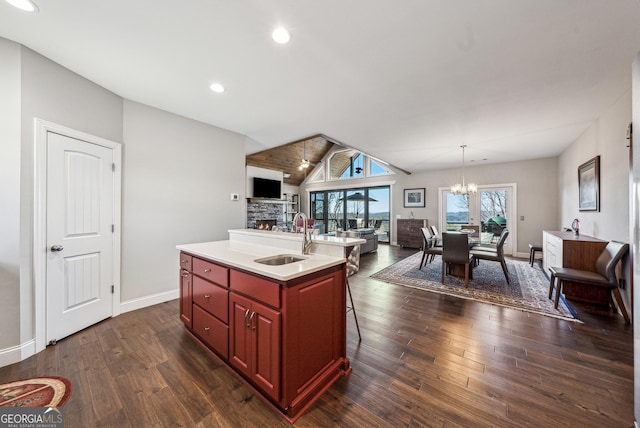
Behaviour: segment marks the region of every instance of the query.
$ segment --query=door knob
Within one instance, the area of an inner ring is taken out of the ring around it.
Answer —
[[[59,245],[54,245],[51,247],[51,251],[54,252],[58,252],[63,250],[63,246]]]

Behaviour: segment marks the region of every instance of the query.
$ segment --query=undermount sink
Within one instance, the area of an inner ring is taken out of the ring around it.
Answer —
[[[282,254],[263,258],[254,260],[255,262],[267,265],[277,266],[278,265],[283,265],[305,260],[305,258],[293,255],[287,254]]]

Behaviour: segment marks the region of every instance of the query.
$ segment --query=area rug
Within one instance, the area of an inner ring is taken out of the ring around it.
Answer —
[[[565,300],[561,299],[556,310],[552,300],[548,299],[549,280],[539,265],[530,266],[528,262],[512,259],[506,261],[509,273],[509,284],[506,283],[500,264],[496,262],[482,261],[473,270],[473,279],[469,281],[468,289],[464,287],[464,279],[449,275],[445,276],[445,284],[441,284],[441,257],[437,256],[433,261],[418,269],[422,256],[422,251],[404,259],[372,275],[371,278],[386,282],[442,294],[520,310],[572,321],[578,321],[570,307]]]
[[[0,384],[0,407],[58,407],[63,406],[70,397],[72,389],[71,382],[66,378],[55,376],[48,377],[40,377]]]

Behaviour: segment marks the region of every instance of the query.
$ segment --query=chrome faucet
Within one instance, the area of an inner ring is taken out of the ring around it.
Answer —
[[[297,212],[293,219],[293,232],[297,232],[297,221],[300,216],[303,221],[303,237],[302,250],[302,254],[308,254],[312,243],[310,234],[308,230],[308,220],[307,215],[301,212]]]

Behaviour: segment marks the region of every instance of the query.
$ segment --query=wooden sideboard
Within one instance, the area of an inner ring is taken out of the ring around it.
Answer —
[[[543,263],[544,271],[548,274],[550,266],[572,268],[590,271],[595,271],[595,262],[606,246],[608,241],[585,235],[575,236],[573,232],[550,231],[543,231]],[[606,304],[610,301],[609,290],[603,287],[592,286],[578,283],[564,282],[563,289],[566,298],[600,304]]]
[[[428,219],[397,219],[397,243],[399,246],[415,248],[422,248],[423,244],[423,236],[420,230],[420,228],[428,226]]]

